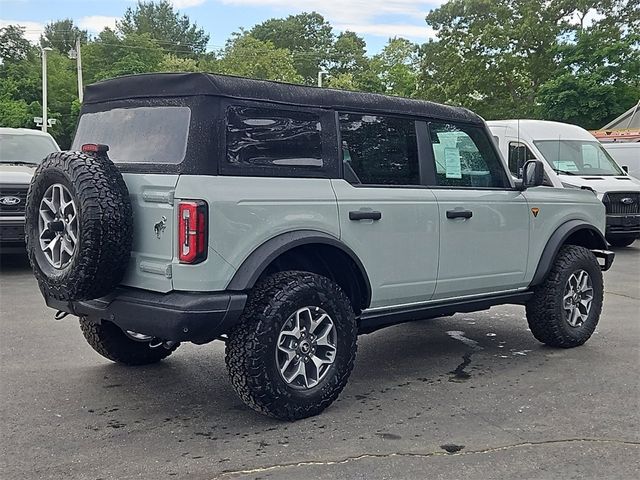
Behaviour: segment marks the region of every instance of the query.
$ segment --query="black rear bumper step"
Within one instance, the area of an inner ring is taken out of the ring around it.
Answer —
[[[110,321],[122,329],[155,337],[163,340],[178,341],[189,341],[200,344],[209,342],[227,332],[229,328],[235,324],[243,311],[247,297],[245,293],[213,292],[192,293],[182,292],[158,293],[133,288],[119,287],[106,297],[88,301],[65,302],[46,297],[46,302],[49,307],[97,322]]]

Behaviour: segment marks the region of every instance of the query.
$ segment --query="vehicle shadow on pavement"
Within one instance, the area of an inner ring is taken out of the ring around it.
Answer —
[[[349,384],[335,405],[317,419],[352,413],[356,416],[370,410],[378,411],[388,408],[381,405],[401,396],[403,389],[421,389],[426,397],[437,397],[438,390],[448,383],[471,384],[484,376],[490,376],[494,367],[507,368],[511,361],[523,361],[528,353],[544,348],[530,335],[519,311],[509,319],[491,315],[487,323],[465,315],[422,321],[391,327],[394,331],[381,331],[360,337],[357,362]],[[270,427],[281,428],[290,424],[267,418],[248,409],[236,396],[229,383],[224,364],[222,343],[200,347],[182,345],[172,357],[158,365],[132,368],[111,364],[78,368],[78,381],[87,399],[101,399],[93,405],[86,404],[86,412],[95,415],[96,432],[101,422],[105,428],[147,426],[180,427],[186,434],[217,438],[246,433],[248,424],[252,429]]]

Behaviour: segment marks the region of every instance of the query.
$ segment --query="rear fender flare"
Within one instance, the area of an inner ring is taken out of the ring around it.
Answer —
[[[324,232],[309,230],[301,230],[281,234],[265,242],[251,253],[243,262],[238,269],[227,287],[228,291],[245,291],[253,288],[260,277],[274,260],[291,249],[308,244],[321,244],[328,245],[338,248],[353,260],[364,282],[365,290],[362,301],[363,309],[369,306],[372,294],[370,281],[363,264],[352,250],[337,238]]]

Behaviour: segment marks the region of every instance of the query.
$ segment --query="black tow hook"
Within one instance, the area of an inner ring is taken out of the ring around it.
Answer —
[[[149,343],[149,347],[153,349],[163,347],[168,350],[169,350],[175,346],[177,342],[173,341],[167,341],[154,337]]]
[[[58,310],[54,316],[54,320],[58,321],[63,319],[70,314],[69,313],[69,312]]]

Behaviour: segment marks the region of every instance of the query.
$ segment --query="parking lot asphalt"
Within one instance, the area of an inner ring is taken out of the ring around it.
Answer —
[[[600,325],[591,340],[583,347],[567,350],[547,348],[536,341],[528,331],[522,307],[506,306],[480,312],[405,324],[360,337],[356,367],[340,399],[319,417],[291,423],[268,419],[246,408],[231,390],[224,364],[224,345],[219,342],[203,346],[182,345],[172,357],[156,366],[130,368],[116,365],[95,354],[82,337],[76,318],[70,317],[58,322],[45,306],[25,258],[3,256],[0,277],[0,477],[8,479],[228,479],[352,479],[503,479],[636,478],[640,463],[640,241],[631,248],[619,249],[612,271],[605,273],[605,305]]]

